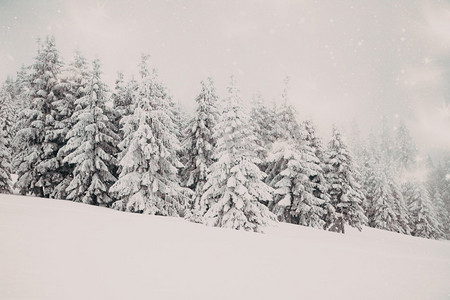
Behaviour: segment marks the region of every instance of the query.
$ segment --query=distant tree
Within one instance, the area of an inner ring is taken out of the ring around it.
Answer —
[[[293,106],[290,104],[288,95],[289,85],[289,78],[285,78],[285,87],[282,94],[282,102],[281,107],[277,109],[275,119],[276,121],[273,128],[273,134],[275,140],[280,139],[287,140],[291,139],[297,142],[300,138],[300,126],[297,120],[296,112]]]
[[[367,219],[361,206],[363,200],[363,196],[359,185],[354,178],[354,171],[353,159],[338,130],[334,127],[332,138],[329,144],[326,159],[327,182],[329,187],[328,193],[330,197],[330,201],[334,208],[336,213],[334,216],[329,216],[326,220],[326,227],[330,230],[345,233],[345,224],[348,224],[361,230],[363,225],[367,223]]]
[[[251,113],[250,116],[251,124],[252,128],[257,140],[256,140],[258,148],[257,151],[258,157],[260,158],[261,162],[260,168],[264,171],[267,167],[266,159],[268,154],[268,150],[271,144],[275,142],[274,132],[275,120],[275,111],[267,107],[267,106],[262,99],[261,94],[256,94],[252,103]]]
[[[229,95],[226,101],[226,106],[218,124],[216,133],[217,143],[214,154],[215,162],[210,166],[211,171],[206,181],[201,201],[203,206],[207,208],[203,220],[208,225],[253,231],[259,231],[275,217],[261,201],[271,202],[272,198],[272,189],[263,182],[265,175],[258,167],[259,160],[255,151],[256,144],[254,135],[248,123],[248,118],[241,107],[239,94],[232,78],[231,84],[228,89]]]
[[[440,224],[441,232],[442,230],[445,238],[450,239],[450,169],[450,155],[444,155],[442,159],[435,164],[429,163],[429,171],[427,181],[427,187],[431,200],[435,207],[437,212],[437,218]]]
[[[133,114],[135,107],[134,98],[137,88],[137,82],[133,80],[127,83],[125,82],[123,73],[119,72],[115,83],[115,87],[111,97],[113,104],[115,114],[114,118],[114,122],[116,129],[121,127],[120,123],[123,118]],[[123,132],[119,131],[119,135],[123,138]]]
[[[409,170],[415,166],[418,151],[411,137],[408,129],[405,124],[401,122],[398,127],[396,131],[395,140],[395,145],[393,153],[396,163],[404,170]]]
[[[381,229],[397,232],[401,232],[397,220],[397,216],[393,208],[394,206],[394,199],[387,179],[379,164],[374,164],[371,169],[370,175],[366,183],[367,185],[367,192],[366,197],[369,204],[368,211],[368,223],[370,227]]]
[[[419,182],[407,182],[402,185],[403,194],[407,202],[412,222],[411,226],[412,228],[412,235],[420,237],[435,239],[439,238],[443,234],[439,229],[439,225],[435,210],[425,189],[423,184]]]

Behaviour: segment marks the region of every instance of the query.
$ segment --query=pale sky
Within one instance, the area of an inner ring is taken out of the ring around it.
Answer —
[[[290,98],[301,118],[311,118],[325,135],[334,123],[347,128],[354,117],[364,131],[378,126],[383,115],[405,120],[420,148],[427,151],[436,148],[450,149],[450,1],[379,0],[375,1],[326,0],[316,1],[248,1],[244,0],[202,1],[146,1],[44,0],[40,1],[0,0],[0,80],[14,74],[22,64],[31,64],[36,54],[36,38],[55,35],[57,46],[66,62],[70,60],[74,50],[79,49],[89,59],[99,57],[103,64],[105,79],[112,87],[118,71],[123,71],[128,78],[136,73],[141,53],[150,53],[151,60],[176,101],[187,107],[192,107],[193,101],[200,89],[200,81],[211,75],[217,84],[219,96],[225,96],[229,75],[234,74],[244,99],[251,99],[255,91],[260,91],[266,100],[280,101],[284,77],[290,76]]]

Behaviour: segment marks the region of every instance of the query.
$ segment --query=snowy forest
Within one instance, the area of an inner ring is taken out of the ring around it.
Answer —
[[[369,136],[362,136],[355,125],[351,132],[334,126],[329,142],[318,136],[313,120],[299,120],[289,97],[289,80],[285,79],[285,87],[275,105],[267,102],[258,94],[252,99],[241,99],[238,82],[231,76],[226,95],[218,95],[211,77],[191,89],[199,91],[194,111],[189,114],[181,109],[171,97],[168,89],[160,79],[148,55],[143,55],[139,65],[140,72],[128,80],[119,72],[114,86],[109,88],[102,78],[102,65],[99,59],[89,62],[79,51],[67,62],[62,60],[54,39],[49,37],[38,43],[38,50],[33,64],[22,68],[0,86],[0,193],[28,195],[79,202],[135,213],[180,217],[206,225],[258,232],[263,232],[265,226],[277,222],[284,222],[344,233],[346,225],[361,229],[366,226],[419,237],[434,239],[450,239],[450,152],[438,159],[419,152],[407,127],[402,121],[384,118],[379,130],[374,130]]]

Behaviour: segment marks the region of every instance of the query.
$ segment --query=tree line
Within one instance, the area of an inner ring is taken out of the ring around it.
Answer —
[[[69,64],[64,63],[56,47],[54,37],[40,42],[34,63],[18,71],[15,79],[8,78],[0,88],[0,192],[68,200],[137,213],[183,217],[189,220],[214,226],[261,232],[267,224],[279,221],[344,233],[346,225],[361,229],[366,226],[427,238],[450,238],[450,155],[441,161],[418,160],[418,152],[406,126],[401,122],[393,129],[385,119],[381,131],[364,139],[354,130],[348,142],[338,128],[334,127],[330,141],[326,144],[321,141],[311,120],[299,121],[289,98],[288,80],[278,105],[267,105],[259,94],[253,99],[250,109],[245,108],[235,81],[232,77],[225,97],[219,99],[211,77],[201,83],[195,110],[189,118],[175,103],[155,70],[151,68],[148,56],[143,55],[139,67],[139,79],[126,81],[120,72],[112,91],[103,81],[100,61],[96,58],[91,64],[77,51]],[[427,170],[426,177],[409,176],[418,170]],[[12,174],[18,177],[12,184]]]

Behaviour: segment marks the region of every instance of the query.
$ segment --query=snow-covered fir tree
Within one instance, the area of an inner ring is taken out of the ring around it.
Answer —
[[[24,110],[19,116],[18,125],[21,129],[17,132],[15,140],[15,148],[18,150],[13,161],[14,168],[18,174],[19,177],[16,183],[18,189],[21,194],[30,194],[41,197],[50,197],[56,186],[64,179],[63,175],[59,172],[60,162],[56,155],[62,144],[61,137],[56,131],[55,124],[55,110],[53,106],[54,102],[60,99],[59,80],[62,64],[57,50],[55,44],[54,38],[47,38],[39,50],[33,67],[33,71],[31,76],[30,101],[29,108]]]
[[[268,167],[267,166],[265,161],[267,157],[269,147],[275,142],[274,130],[275,122],[275,110],[267,107],[263,100],[261,95],[259,93],[254,96],[252,103],[251,113],[250,116],[251,124],[252,128],[257,140],[257,144],[259,147],[258,156],[262,162],[261,169],[264,170]]]
[[[316,157],[312,155],[311,151],[305,150],[305,144],[299,151],[297,143],[292,140],[282,142],[281,140],[274,145],[274,147],[268,159],[269,164],[278,163],[280,172],[269,183],[275,190],[275,194],[274,198],[276,204],[272,206],[272,210],[278,217],[279,221],[286,222],[319,228],[323,228],[324,224],[323,217],[325,211],[322,207],[325,201],[315,195],[316,191],[317,183],[311,180],[320,173],[319,164]]]
[[[282,95],[282,102],[281,106],[277,109],[275,119],[276,121],[273,128],[273,134],[275,140],[280,139],[287,140],[291,139],[295,141],[300,139],[300,126],[297,120],[296,112],[294,108],[290,103],[288,94],[289,90],[289,78],[285,78],[285,86]]]
[[[6,134],[0,126],[0,193],[7,194],[12,193],[11,170],[11,158],[10,153],[7,147],[7,143]]]
[[[326,217],[326,227],[330,230],[345,233],[345,225],[347,224],[361,230],[363,225],[367,223],[367,219],[361,206],[364,198],[359,185],[354,176],[355,171],[352,156],[343,140],[339,131],[334,126],[331,142],[330,140],[326,158],[326,176],[329,189],[328,192],[331,203],[335,209],[335,215]]]
[[[78,51],[76,51],[72,62],[62,68],[59,82],[56,88],[61,96],[59,99],[53,102],[55,124],[54,125],[53,134],[59,140],[61,145],[66,145],[69,139],[68,134],[69,130],[72,129],[77,122],[77,118],[74,114],[76,105],[75,101],[86,95],[86,88],[91,79],[91,73],[88,69],[88,63],[86,58]],[[54,189],[51,195],[52,198],[67,199],[67,188],[73,178],[74,164],[70,164],[66,157],[67,152],[62,150],[64,146],[58,150],[57,156],[60,162],[59,172],[63,179]]]
[[[440,237],[442,233],[439,229],[439,223],[437,219],[436,213],[432,203],[424,186],[421,182],[407,182],[402,185],[403,194],[407,203],[412,223],[411,225],[412,235],[420,237],[436,239]]]
[[[429,164],[429,171],[427,181],[427,187],[432,202],[436,208],[438,220],[441,226],[442,231],[447,239],[450,239],[450,155],[447,154],[440,160],[435,164]]]
[[[403,122],[400,123],[395,133],[395,143],[393,151],[393,155],[398,166],[403,170],[409,170],[415,166],[418,151],[411,137],[409,130]]]
[[[288,80],[282,94],[283,104],[278,112],[275,124],[275,131],[278,139],[271,148],[267,160],[267,183],[275,189],[274,202],[268,205],[281,221],[319,228],[323,228],[324,224],[323,217],[325,213],[333,214],[333,209],[328,200],[323,169],[323,155],[320,142],[316,136],[312,123],[308,122],[301,125],[296,121],[295,111],[289,103],[287,92]]]
[[[393,175],[394,173],[390,170],[392,169],[388,167],[385,169],[389,191],[389,192],[393,200],[393,209],[396,215],[397,227],[397,232],[410,235],[411,234],[411,230],[410,226],[411,222],[409,215],[409,211],[402,193],[402,190],[397,178]]]
[[[302,139],[304,146],[301,148],[304,152],[303,158],[306,165],[307,174],[312,184],[313,188],[312,192],[314,196],[322,200],[322,204],[323,214],[322,218],[325,219],[327,215],[333,215],[335,211],[334,207],[331,205],[328,193],[328,185],[326,181],[326,174],[325,155],[321,139],[317,136],[315,128],[311,120],[305,120],[301,126],[302,134]]]
[[[272,198],[272,189],[263,182],[265,175],[258,167],[259,160],[255,150],[256,146],[255,137],[248,123],[248,117],[241,106],[239,93],[232,78],[231,83],[228,89],[229,95],[226,99],[226,105],[218,123],[216,132],[217,146],[214,152],[215,162],[211,165],[210,170],[201,200],[203,207],[207,207],[203,220],[207,225],[252,231],[262,231],[263,227],[276,218],[261,201],[270,202]]]
[[[117,182],[111,187],[110,191],[116,200],[112,207],[118,209],[151,214],[177,216],[184,213],[188,199],[188,194],[186,190],[181,188],[178,181],[177,172],[182,165],[178,159],[177,154],[181,147],[177,137],[176,127],[173,121],[173,115],[171,101],[166,88],[159,81],[155,71],[151,72],[147,64],[148,56],[143,56],[140,66],[141,81],[135,96],[136,107],[133,114],[125,117],[121,121],[124,137],[119,146],[121,150],[119,164],[121,173]]]
[[[107,206],[112,202],[109,192],[109,188],[116,180],[112,173],[112,168],[117,163],[115,159],[116,145],[118,137],[111,128],[112,124],[105,113],[107,109],[107,86],[101,81],[100,60],[94,60],[93,65],[93,71],[91,77],[84,90],[85,96],[75,100],[76,110],[73,116],[76,123],[67,133],[68,143],[60,150],[64,155],[64,162],[74,166],[73,174],[73,178],[66,189],[68,194],[67,199],[88,204]]]
[[[113,104],[115,114],[114,123],[116,128],[121,128],[120,123],[123,118],[130,115],[134,113],[134,103],[133,98],[135,93],[137,89],[137,83],[134,79],[128,82],[129,83],[125,82],[123,73],[119,72],[115,83],[115,87],[111,97]],[[122,137],[123,132],[119,130],[119,134]]]
[[[394,201],[387,179],[383,171],[378,164],[372,161],[372,166],[366,182],[366,197],[368,204],[368,209],[367,213],[368,221],[368,225],[374,228],[382,229],[396,232],[400,231],[397,220],[397,216],[393,209]]]
[[[217,97],[212,79],[210,77],[207,83],[201,81],[201,91],[196,100],[197,105],[193,117],[189,122],[187,127],[186,138],[183,144],[184,152],[184,167],[181,174],[182,178],[182,185],[191,189],[194,191],[193,200],[193,216],[198,216],[203,214],[206,208],[201,206],[200,198],[203,193],[204,184],[210,171],[210,167],[214,161],[213,156],[213,152],[216,145],[216,138],[214,135],[214,129],[218,121],[219,113],[217,107]]]
[[[3,134],[5,139],[6,147],[10,148],[12,141],[12,139],[15,134],[15,125],[20,108],[15,98],[14,89],[14,82],[9,77],[0,87],[0,128],[3,130]]]

